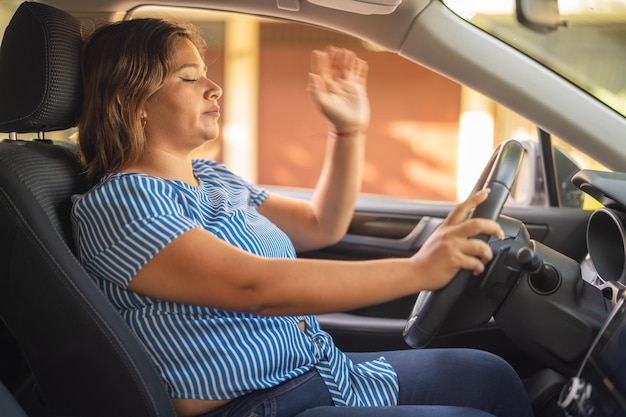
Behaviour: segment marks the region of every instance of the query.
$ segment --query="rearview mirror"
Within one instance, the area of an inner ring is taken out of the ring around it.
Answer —
[[[516,14],[518,22],[524,26],[534,31],[541,33],[545,33],[556,30],[560,26],[566,26],[566,22],[561,19],[559,9],[558,0],[516,0]]]

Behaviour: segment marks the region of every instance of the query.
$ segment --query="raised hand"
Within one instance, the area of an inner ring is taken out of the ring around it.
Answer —
[[[368,67],[366,62],[358,58],[355,53],[349,50],[332,47],[328,47],[323,51],[316,50],[312,52],[308,91],[317,107],[333,126],[338,133],[350,133],[367,130],[370,119],[370,110],[369,101],[366,90],[366,82]]]

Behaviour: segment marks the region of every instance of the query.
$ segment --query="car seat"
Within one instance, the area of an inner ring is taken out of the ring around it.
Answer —
[[[0,367],[17,359],[18,353],[26,371],[17,365],[14,373],[0,373],[6,385],[28,415],[127,417],[153,416],[175,417],[174,409],[159,374],[138,340],[80,265],[73,253],[70,218],[71,196],[89,189],[73,144],[47,140],[44,133],[74,127],[81,101],[80,56],[82,45],[81,23],[69,14],[41,3],[26,2],[21,4],[7,27],[0,50],[0,132],[10,135],[0,143],[0,328],[4,333],[0,340]],[[18,140],[18,133],[36,133],[38,138],[30,140]]]
[[[5,417],[28,417],[24,411],[14,398],[8,391],[4,385],[0,381],[0,416]]]

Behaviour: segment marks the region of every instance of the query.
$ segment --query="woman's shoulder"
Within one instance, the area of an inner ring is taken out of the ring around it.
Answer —
[[[159,177],[140,173],[120,172],[106,175],[89,191],[95,193],[101,192],[108,193],[114,192],[125,193],[135,193],[140,192],[157,193],[173,189],[171,182]]]
[[[174,187],[167,181],[153,176],[135,173],[126,173],[122,172],[118,173],[109,174],[104,177],[88,191],[83,194],[73,196],[74,207],[79,206],[105,206],[109,208],[141,205],[152,205],[158,202],[170,200],[176,192]]]

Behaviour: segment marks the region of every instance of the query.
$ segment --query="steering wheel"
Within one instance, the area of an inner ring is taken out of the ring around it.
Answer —
[[[426,346],[443,325],[451,309],[465,295],[468,282],[474,277],[472,272],[468,270],[461,270],[456,275],[445,287],[435,291],[422,291],[418,296],[412,311],[406,323],[403,334],[405,342],[410,346],[416,348],[421,348]],[[486,187],[491,190],[487,199],[477,207],[472,214],[471,218],[483,218],[494,220],[498,218],[511,190],[520,168],[525,151],[524,147],[517,141],[509,140],[501,144],[494,152],[476,183],[473,193]],[[486,235],[479,235],[474,238],[487,242],[490,237]]]

